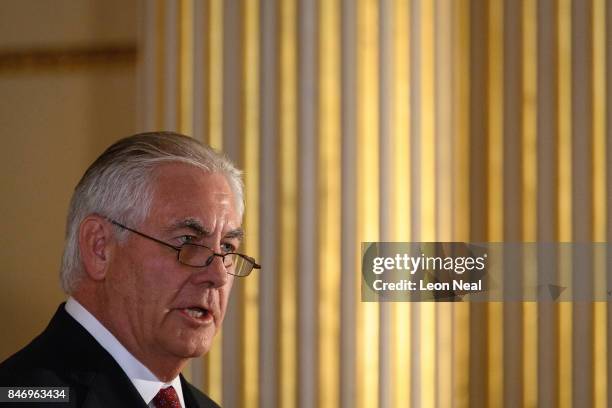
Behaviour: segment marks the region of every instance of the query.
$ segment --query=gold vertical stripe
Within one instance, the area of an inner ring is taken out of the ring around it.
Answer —
[[[156,30],[156,40],[155,55],[156,63],[155,79],[156,87],[155,122],[158,129],[164,129],[165,93],[165,58],[166,40],[165,36],[166,26],[166,0],[156,0],[156,14],[155,18]]]
[[[411,317],[411,305],[407,302],[395,302],[392,306],[392,329],[392,351],[391,355],[392,363],[392,407],[399,408],[407,408],[411,406],[411,395],[412,391],[411,382],[411,357],[410,353],[412,345],[410,333]],[[401,239],[401,241],[407,241],[407,239]]]
[[[179,124],[178,128],[181,133],[192,136],[193,132],[193,89],[194,49],[193,45],[194,37],[194,29],[193,25],[194,13],[194,9],[193,0],[180,0],[179,7],[179,72],[179,92],[180,90],[178,112]]]
[[[318,172],[318,243],[319,297],[318,320],[319,328],[318,332],[319,356],[318,391],[319,407],[336,408],[339,403],[339,360],[338,356],[340,332],[340,323],[337,311],[340,310],[340,277],[341,263],[338,255],[341,251],[340,244],[340,230],[337,226],[337,222],[340,218],[341,186],[341,168],[340,145],[341,141],[340,116],[340,59],[340,3],[336,0],[321,0],[318,5],[319,15],[319,93]]]
[[[522,161],[523,169],[522,178],[523,240],[527,242],[536,242],[537,236],[537,98],[537,3],[530,0],[523,0],[522,7],[523,16],[522,37],[522,73],[523,77],[522,92]],[[538,399],[538,387],[537,364],[538,358],[537,335],[538,307],[536,302],[523,302],[523,341],[524,345],[523,362],[523,406],[528,407],[536,407]],[[535,288],[537,284],[536,253],[525,253],[523,278],[525,288]],[[525,296],[536,295],[526,293]]]
[[[421,361],[421,402],[422,406],[428,406],[433,407],[436,403],[436,386],[435,388],[436,376],[435,370],[436,364],[436,349],[435,345],[436,333],[435,321],[436,313],[436,304],[432,302],[425,302],[420,304],[420,319]]]
[[[452,45],[453,34],[451,21],[452,9],[452,0],[443,0],[436,3],[434,12],[436,38],[435,39],[436,48],[435,55],[440,57],[435,61],[435,70],[439,75],[435,80],[436,109],[437,115],[435,119],[437,139],[435,144],[436,148],[436,166],[439,170],[436,176],[437,190],[439,194],[436,200],[436,227],[437,233],[436,240],[446,242],[452,241],[452,231],[453,203],[451,199],[452,173],[452,134],[453,120],[451,116],[452,102],[452,77],[453,67],[451,63]],[[436,386],[435,390],[437,407],[451,407],[454,399],[452,385],[452,362],[453,352],[452,347],[453,331],[452,302],[442,302],[435,305],[435,342],[436,364],[435,368]]]
[[[358,234],[355,245],[359,248],[361,242],[376,241],[379,235],[378,221],[379,209],[379,173],[378,114],[378,68],[377,64],[378,52],[378,6],[376,0],[359,0],[357,7],[357,166],[357,228]],[[357,285],[357,311],[356,315],[357,345],[357,405],[362,408],[378,406],[378,386],[379,308],[376,303],[361,303],[360,285]],[[358,249],[358,259],[357,282],[361,282],[360,267],[361,263],[359,259],[360,249]]]
[[[559,398],[559,406],[563,408],[570,408],[572,405],[572,303],[568,302],[562,302],[558,304],[558,321],[559,333],[557,337],[559,344],[559,371],[558,376]],[[571,256],[564,256],[559,261],[562,270],[568,268],[563,268],[563,265],[568,265],[571,261]],[[568,252],[564,255],[571,255]]]
[[[593,94],[594,98],[593,105],[594,109],[593,114],[594,134],[593,147],[594,221],[593,219],[594,233],[593,240],[597,242],[607,242],[606,231],[607,217],[606,206],[607,202],[606,155],[607,148],[606,141],[606,129],[607,125],[606,110],[606,20],[606,0],[593,0]],[[608,376],[607,369],[608,354],[607,345],[607,302],[595,302],[594,307],[594,346],[593,350],[594,372],[594,401],[595,407],[600,408],[608,407],[609,397],[607,387]],[[597,255],[594,260],[595,280],[595,294],[598,288],[607,287],[605,272],[605,252],[597,250]]]
[[[436,193],[435,136],[435,23],[434,2],[422,2],[420,6],[420,49],[421,105],[420,113],[422,126],[421,131],[421,155],[420,159],[421,197],[421,241],[434,241],[436,237]],[[420,309],[421,375],[421,402],[422,406],[434,407],[436,402],[435,372],[436,362],[435,337],[436,339],[435,321],[436,311],[434,303],[421,303]]]
[[[558,138],[559,180],[559,241],[570,242],[572,238],[571,223],[572,216],[571,175],[571,128],[572,124],[571,91],[571,0],[558,0],[558,46],[559,60],[558,107],[559,134]]]
[[[280,321],[278,338],[280,343],[278,396],[279,407],[295,407],[297,403],[297,385],[296,381],[297,371],[297,329],[296,325],[297,313],[296,301],[297,297],[296,283],[297,235],[297,222],[296,215],[298,210],[297,201],[297,119],[297,63],[296,0],[284,0],[279,2],[280,12],[280,67],[279,106],[280,134],[279,143],[280,185],[280,197],[282,204],[280,208],[280,255],[279,296]]]
[[[489,140],[488,161],[488,175],[487,179],[488,185],[488,241],[503,242],[503,90],[503,66],[504,62],[503,53],[503,0],[491,0],[489,6],[488,37],[488,136]]]
[[[410,0],[393,0],[393,74],[391,91],[393,96],[392,127],[392,153],[393,167],[392,178],[391,225],[391,239],[395,241],[410,241],[411,188],[410,153],[410,71],[409,67],[410,33],[409,23]],[[396,408],[410,408],[411,392],[411,339],[410,335],[411,315],[411,303],[399,302],[394,302],[391,307],[391,361],[392,367],[391,388],[392,392],[391,405]]]
[[[207,70],[208,74],[207,83],[207,88],[209,93],[206,97],[206,104],[208,123],[208,127],[206,130],[206,137],[209,145],[219,150],[223,148],[223,133],[222,128],[223,108],[223,4],[221,0],[209,0],[206,2],[208,11],[207,25],[209,42],[207,45],[208,53],[207,57],[208,65]]]
[[[202,364],[204,369],[204,389],[207,395],[219,404],[223,404],[222,391],[222,354],[223,340],[222,338],[223,332],[219,331],[216,335],[210,350],[204,357]]]
[[[435,7],[435,32],[437,37],[435,41],[437,49],[435,54],[441,57],[435,61],[435,71],[440,74],[436,81],[435,94],[437,99],[435,102],[438,115],[435,120],[436,126],[436,134],[441,136],[435,143],[437,153],[436,162],[440,172],[435,176],[438,182],[437,191],[442,192],[436,201],[437,207],[436,229],[439,235],[437,240],[447,242],[452,240],[452,210],[453,204],[450,198],[452,187],[452,129],[453,125],[452,110],[452,76],[454,68],[452,64],[453,36],[452,17],[452,0],[439,0]],[[438,390],[438,395],[443,394],[442,390]],[[444,353],[445,349],[438,351]],[[451,370],[446,370],[444,375]]]
[[[394,0],[393,18],[393,77],[391,90],[393,97],[392,134],[393,174],[393,199],[391,203],[392,212],[391,233],[394,240],[405,241],[410,240],[411,222],[411,206],[410,193],[411,189],[410,148],[410,67],[409,63],[410,41],[409,15],[410,5],[410,0]]]
[[[558,30],[557,34],[558,46],[559,75],[558,82],[558,160],[559,166],[558,187],[559,195],[558,199],[559,211],[558,227],[559,231],[559,240],[563,242],[570,242],[572,238],[572,214],[571,143],[571,117],[572,113],[571,102],[571,0],[558,0]],[[558,335],[559,347],[559,373],[558,382],[560,408],[572,407],[572,304],[564,302],[559,304],[559,331]],[[571,280],[571,259],[565,259],[561,258],[560,263],[561,283],[569,284]]]
[[[455,235],[454,240],[468,241],[470,236],[470,188],[469,184],[470,176],[470,116],[469,112],[471,75],[470,70],[470,0],[453,0],[454,10],[454,34],[455,44],[453,58],[456,69],[454,69],[453,86],[454,93],[453,100],[453,113],[456,123],[454,150],[455,175],[454,188],[454,194],[455,210],[453,228]]]
[[[608,377],[607,368],[608,355],[607,342],[607,302],[594,302],[594,345],[593,350],[594,372],[594,406],[597,408],[604,408],[609,406],[608,403],[609,397],[607,387],[607,381]],[[595,259],[595,268],[600,271],[605,270],[605,257],[599,257]]]
[[[461,333],[454,337],[453,354],[453,383],[454,407],[461,408],[465,408],[469,407],[469,362],[470,352],[469,348],[470,336],[469,330],[470,324],[470,305],[468,301],[463,303],[453,303],[453,321],[454,333]]]
[[[537,360],[538,355],[537,340],[538,314],[537,302],[523,302],[523,340],[524,344],[523,363],[523,406],[528,407],[533,407],[537,406],[538,391]],[[528,259],[532,266],[535,261],[535,256]],[[534,273],[536,273],[535,268],[532,268]]]
[[[488,241],[497,242],[503,242],[503,218],[504,214],[503,197],[504,180],[503,175],[503,59],[503,0],[490,0],[489,5],[488,28],[488,82],[487,86],[488,106],[488,172],[487,177],[488,189],[488,215],[487,230]],[[487,306],[487,328],[488,356],[487,360],[488,372],[488,385],[487,396],[488,406],[503,406],[503,302],[490,302]]]
[[[258,255],[259,251],[258,243],[259,229],[258,219],[259,215],[259,122],[258,109],[259,87],[259,1],[244,0],[240,5],[243,9],[242,34],[242,76],[243,80],[242,97],[243,133],[243,149],[245,180],[247,203],[245,223],[245,229],[251,238],[245,242],[245,252]],[[243,368],[242,377],[243,391],[242,405],[257,408],[259,404],[258,382],[259,352],[259,274],[253,274],[244,285],[244,305],[243,322],[244,334],[241,340],[243,352]]]
[[[454,26],[454,45],[453,63],[455,67],[453,81],[453,110],[454,120],[456,124],[455,141],[453,145],[454,169],[454,189],[453,198],[454,205],[453,241],[468,241],[470,234],[470,170],[470,119],[469,115],[470,97],[470,65],[469,61],[470,49],[470,0],[454,0],[453,4]],[[453,304],[454,332],[461,334],[454,337],[453,356],[454,407],[459,408],[469,408],[469,399],[470,309],[469,302]]]
[[[436,375],[438,387],[436,391],[437,407],[452,407],[454,399],[452,384],[452,367],[453,361],[452,346],[454,333],[452,324],[453,320],[453,303],[449,302],[436,303],[437,310],[436,319],[437,319],[436,348],[438,363]]]
[[[594,307],[594,336],[595,342],[593,350],[594,372],[594,407],[601,408],[609,407],[608,403],[609,397],[607,387],[607,363],[608,359],[607,338],[607,302],[595,302]],[[605,259],[601,259],[604,261],[594,265],[601,270],[605,270]]]
[[[522,0],[523,21],[522,38],[522,47],[523,51],[522,62],[523,79],[522,90],[522,114],[523,118],[522,139],[523,143],[522,152],[523,159],[522,163],[523,167],[523,221],[522,226],[524,241],[535,242],[537,238],[537,217],[536,213],[537,205],[537,97],[537,3],[531,0]]]
[[[594,195],[593,200],[594,206],[593,213],[594,241],[601,242],[606,242],[606,206],[607,202],[606,179],[606,128],[607,124],[606,111],[606,31],[605,23],[606,9],[605,0],[593,0],[593,94],[594,98],[593,105],[593,122],[594,128],[593,159]]]
[[[421,29],[420,38],[421,42],[420,49],[421,101],[420,113],[422,126],[421,133],[421,203],[421,221],[422,229],[421,233],[422,241],[435,240],[436,225],[435,220],[436,213],[435,188],[436,177],[435,156],[435,76],[435,25],[434,2],[422,2],[420,6],[420,19]]]

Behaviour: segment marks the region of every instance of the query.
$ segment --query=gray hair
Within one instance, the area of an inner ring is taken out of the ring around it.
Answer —
[[[60,273],[61,286],[68,295],[75,290],[83,272],[78,240],[80,224],[89,214],[96,214],[122,222],[137,225],[143,222],[149,212],[153,194],[154,169],[162,164],[174,162],[189,164],[211,173],[219,173],[224,175],[234,193],[238,212],[241,218],[244,211],[243,192],[243,184],[240,171],[226,157],[192,138],[173,132],[153,132],[139,134],[119,140],[102,153],[87,170],[75,188],[70,204],[66,226],[65,244]],[[122,238],[126,232],[117,231],[118,237]]]

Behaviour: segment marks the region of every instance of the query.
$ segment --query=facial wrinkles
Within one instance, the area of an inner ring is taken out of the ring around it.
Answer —
[[[239,226],[240,222],[234,209],[234,194],[227,186],[225,180],[217,178],[209,185],[210,189],[205,202],[194,201],[187,206],[193,210],[186,212],[200,222],[203,228],[202,244],[208,246],[216,252],[220,253],[223,240],[226,234]],[[195,275],[206,271],[194,271],[190,277],[185,281],[177,298],[178,303],[185,301],[198,304],[204,304],[213,313],[214,325],[219,328],[224,312],[222,303],[227,303],[223,299],[228,293],[228,281],[220,287],[215,287]],[[208,267],[219,268],[220,259],[214,258],[215,264]]]
[[[206,299],[206,303],[213,313],[213,315],[215,326],[219,327],[219,321],[221,318],[221,314],[220,293],[219,293],[222,288],[218,288],[215,290],[208,290],[207,294],[205,295]]]
[[[130,329],[126,331],[120,329],[116,326],[115,331],[122,332],[129,337],[137,346],[135,350],[147,350],[147,343],[143,340],[149,337],[151,328],[147,326],[146,322],[152,321],[146,317],[147,309],[143,306],[147,301],[144,295],[146,291],[151,290],[151,288],[143,288],[147,283],[137,278],[142,276],[140,272],[143,269],[135,262],[131,259],[127,268],[123,269],[130,272],[116,276],[110,281],[111,285],[108,302],[113,303],[118,302],[123,305],[118,307],[117,311],[112,307],[108,309],[110,313],[125,317],[125,321]],[[111,318],[108,323],[112,326],[115,320]]]
[[[154,331],[157,330],[156,325],[160,317],[156,311],[168,298],[172,298],[178,294],[180,287],[171,288],[167,283],[169,276],[164,277],[162,281],[152,281],[153,271],[159,267],[166,269],[169,274],[173,273],[167,264],[176,261],[166,257],[170,255],[164,253],[164,248],[153,245],[147,241],[138,240],[139,237],[133,237],[139,244],[148,246],[147,251],[158,251],[143,264],[140,257],[130,258],[127,276],[120,277],[124,281],[120,283],[119,288],[125,288],[125,293],[118,297],[124,304],[126,318],[134,334],[139,333],[133,336],[139,350],[147,352],[152,352],[146,340],[154,337]],[[171,289],[170,294],[166,291]],[[135,252],[132,247],[131,252]],[[126,288],[126,283],[130,288]]]
[[[145,279],[135,289],[136,296],[138,300],[135,305],[135,313],[131,316],[137,320],[132,323],[137,331],[141,332],[138,340],[142,341],[141,349],[146,349],[147,343],[144,339],[153,338],[154,334],[153,331],[157,330],[156,323],[160,317],[156,312],[161,302],[164,302],[164,297],[169,295],[158,289],[162,286],[155,285],[152,281]],[[144,278],[151,276],[150,271],[141,269],[141,273],[138,275]],[[168,289],[166,283],[160,282],[159,284]],[[152,350],[147,351],[152,352]]]
[[[226,291],[228,280],[221,287],[205,286],[201,282],[197,283],[192,278],[194,273],[203,273],[203,271],[195,272],[186,280],[181,291],[177,293],[177,300],[179,304],[186,302],[192,304],[203,304],[213,313],[214,323],[216,327],[220,326],[223,316],[223,303],[222,298]],[[216,252],[220,252],[220,247],[225,231],[233,229],[229,218],[231,201],[225,198],[227,194],[218,194],[225,199],[219,203],[218,211],[214,211],[208,219],[207,225],[204,225],[206,231],[209,231],[208,236],[205,240],[205,244],[210,245]],[[215,264],[208,267],[218,267]],[[220,262],[220,260],[215,259],[214,262]]]
[[[184,306],[201,305],[206,306],[213,315],[215,325],[218,326],[222,315],[221,295],[225,290],[227,283],[220,287],[205,286],[201,283],[194,283],[192,274],[185,282],[181,290],[177,292],[177,304]],[[202,273],[201,271],[193,273]]]
[[[215,325],[219,326],[222,319],[222,294],[226,292],[227,283],[220,287],[204,286],[202,282],[195,282],[194,275],[198,273],[204,273],[204,271],[192,270],[190,275],[188,275],[182,284],[172,295],[173,302],[171,302],[170,309],[179,306],[204,305],[209,308],[213,314]],[[195,224],[200,224],[204,231],[203,244],[211,246],[215,252],[220,252],[220,245],[225,234],[235,228],[231,215],[231,195],[224,193],[214,193],[214,204],[212,210],[204,214],[204,219],[192,218]],[[215,262],[220,262],[220,260],[215,259]],[[178,224],[183,223],[179,220]]]
[[[215,209],[210,216],[211,216],[209,230],[214,240],[214,246],[217,251],[223,237],[223,230],[226,229],[227,224],[230,223],[231,197],[228,193],[215,193],[214,196],[216,204]]]

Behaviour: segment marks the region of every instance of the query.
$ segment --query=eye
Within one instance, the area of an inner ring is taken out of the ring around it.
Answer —
[[[224,253],[234,252],[236,251],[236,247],[230,243],[221,243],[221,251]]]
[[[195,240],[196,242],[197,237],[190,235],[185,235],[178,237],[178,239],[180,244],[193,243]]]

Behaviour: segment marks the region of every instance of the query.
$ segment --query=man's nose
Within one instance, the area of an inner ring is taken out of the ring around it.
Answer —
[[[228,280],[227,268],[223,265],[223,258],[219,256],[213,255],[211,262],[207,266],[199,268],[194,274],[193,278],[195,283],[199,285],[207,283],[209,287],[220,287],[226,284]]]

